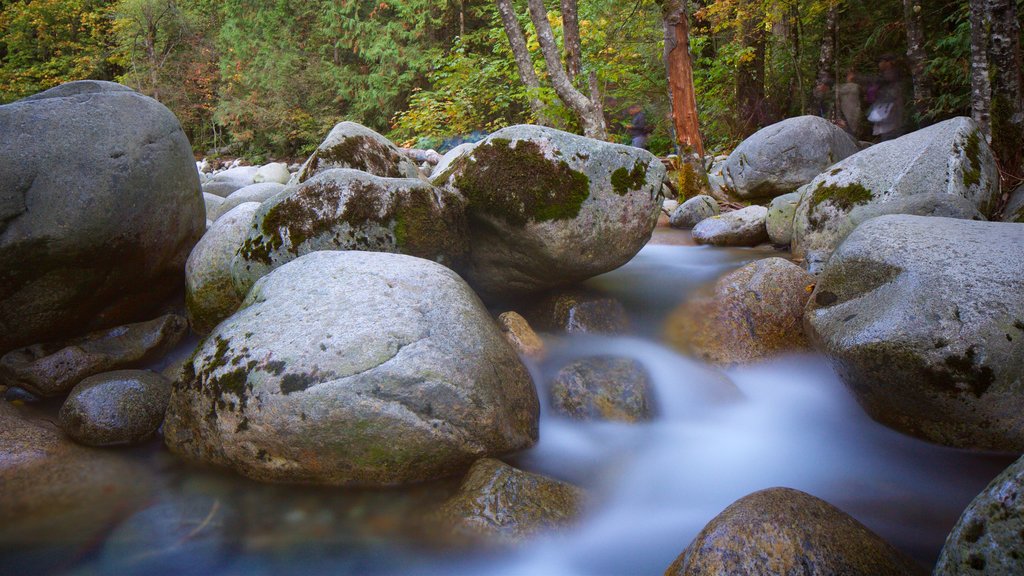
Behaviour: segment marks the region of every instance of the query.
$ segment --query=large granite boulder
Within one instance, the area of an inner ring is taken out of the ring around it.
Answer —
[[[406,255],[352,251],[324,251],[305,255],[265,276],[252,288],[238,312],[220,324],[198,348],[175,387],[164,425],[165,442],[176,454],[227,467],[258,480],[341,485],[385,485],[426,480],[461,472],[478,458],[524,449],[537,441],[539,404],[529,374],[476,295],[456,273],[436,263]]]
[[[1020,451],[1024,448],[1024,225],[899,215],[874,218],[858,227],[838,248],[821,275],[804,316],[810,339],[831,358],[841,377],[873,418],[891,427],[934,442],[960,447]]]
[[[740,199],[768,198],[791,192],[815,178],[833,164],[859,152],[857,142],[842,129],[825,119],[817,116],[800,116],[784,120],[761,129],[739,144],[720,167],[725,186]]]
[[[886,214],[907,214],[983,220],[994,208],[998,198],[999,178],[994,158],[984,136],[970,118],[954,118],[890,141],[875,145],[838,163],[806,185],[794,219],[792,250],[794,255],[805,259],[810,270],[816,274],[834,249],[850,232],[867,219]]]
[[[768,211],[764,206],[753,205],[742,209],[711,217],[702,220],[695,225],[692,232],[692,238],[696,243],[717,246],[755,246],[768,241],[766,222]]]
[[[232,262],[233,277],[239,292],[244,295],[256,280],[277,267],[302,255],[319,250],[358,250],[402,253],[437,261],[454,269],[459,268],[468,249],[463,198],[455,193],[439,189],[420,179],[378,177],[361,171],[348,169],[332,169],[319,172],[316,176],[264,202],[256,213],[248,236]]]
[[[420,178],[420,173],[417,167],[398,147],[383,136],[368,128],[353,122],[347,121],[337,124],[301,168],[296,176],[297,183],[305,182],[325,170],[343,168],[358,170],[382,177],[393,178]]]
[[[809,494],[789,488],[771,488],[753,493],[738,500],[709,522],[688,547],[665,572],[666,576],[706,576],[729,575],[766,576],[791,575],[814,576],[905,576],[926,574],[923,569],[848,514],[826,502]]]
[[[631,259],[649,240],[658,219],[665,168],[655,156],[641,149],[603,142],[540,126],[520,125],[499,130],[454,161],[447,170],[432,180],[435,184],[461,193],[467,198],[471,250],[467,278],[486,298],[514,297],[580,281],[616,268]]]
[[[977,574],[992,576],[1011,576],[1024,574],[1024,545],[1021,541],[1024,530],[1024,457],[1011,465],[991,482],[967,507],[947,538],[934,571],[933,576],[955,576]]]
[[[0,107],[0,353],[21,346],[60,339],[151,317],[158,305],[183,288],[185,259],[205,229],[204,205],[191,147],[175,116],[161,104],[126,87],[108,82],[86,81],[66,84]]]

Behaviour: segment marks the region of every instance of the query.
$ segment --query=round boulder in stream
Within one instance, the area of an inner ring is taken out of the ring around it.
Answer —
[[[551,403],[557,412],[576,420],[601,420],[627,422],[643,421],[650,418],[649,396],[651,387],[649,376],[641,364],[634,359],[605,356],[585,358],[572,363],[558,371],[550,385]]]
[[[658,219],[665,168],[657,158],[645,150],[591,139],[544,127],[521,125],[500,129],[453,162],[447,170],[433,179],[434,184],[458,191],[467,198],[471,249],[467,278],[485,298],[511,298],[577,282],[611,270],[629,261],[649,240]]]
[[[1024,225],[904,215],[889,215],[872,219],[858,227],[838,248],[823,271],[803,317],[811,340],[830,357],[838,372],[864,409],[877,421],[912,435],[949,446],[1021,452],[1024,444]]]
[[[742,209],[707,218],[696,224],[692,231],[693,240],[699,244],[718,246],[756,246],[769,240],[766,226],[767,208],[761,206],[753,205]]]
[[[162,423],[171,390],[171,382],[159,374],[145,370],[123,370],[95,375],[85,379],[73,389],[61,408],[59,415],[60,426],[67,434],[79,443],[92,446],[108,446],[136,444],[152,436]]]
[[[754,576],[803,575],[808,576],[905,576],[926,574],[924,570],[848,514],[824,501],[807,493],[788,488],[771,488],[750,494],[733,503],[707,524],[694,540],[667,570],[665,576],[715,576],[724,574]]]
[[[174,453],[228,467],[257,480],[340,485],[390,485],[431,479],[461,472],[478,458],[521,450],[537,440],[539,403],[529,374],[476,295],[457,274],[435,262],[397,254],[350,251],[312,252],[281,267],[255,283],[238,312],[220,324],[198,348],[175,387],[165,423],[165,440]]]

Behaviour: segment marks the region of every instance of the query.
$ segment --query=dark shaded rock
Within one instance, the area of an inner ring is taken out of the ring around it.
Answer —
[[[65,394],[86,377],[113,370],[138,367],[161,357],[177,344],[187,332],[188,324],[182,316],[169,314],[153,320],[96,332],[70,341],[35,345],[13,351],[0,358],[0,380],[11,386],[19,386],[41,396],[50,397]]]
[[[549,293],[527,311],[526,316],[535,327],[544,332],[587,333],[618,334],[627,332],[631,326],[624,306],[615,298],[583,289],[572,288]]]
[[[74,387],[60,410],[59,421],[64,432],[81,444],[92,446],[108,446],[136,444],[149,438],[156,432],[163,420],[170,396],[171,382],[159,374],[144,370],[122,370],[90,376]]]
[[[765,207],[755,205],[731,212],[707,218],[696,224],[692,232],[693,240],[699,244],[707,244],[715,246],[754,246],[768,241],[766,223],[767,211]]]
[[[562,414],[578,420],[603,420],[633,422],[649,419],[651,414],[649,405],[650,383],[648,374],[641,364],[634,359],[610,357],[591,357],[576,361],[559,370],[550,384],[550,392],[553,409]]]
[[[1022,185],[1012,192],[1009,197],[1006,206],[1004,207],[1002,220],[1005,222],[1024,223],[1024,185]]]
[[[190,145],[175,116],[159,102],[114,83],[89,81],[64,85],[0,107],[0,353],[31,344],[56,340],[152,317],[156,307],[183,288],[185,259],[205,229],[204,202]]]
[[[926,574],[924,570],[849,515],[820,499],[800,491],[787,488],[771,488],[750,494],[733,503],[711,521],[666,571],[666,576],[707,576],[727,574],[741,574],[751,576],[836,576],[897,576]]]
[[[810,296],[815,279],[800,267],[782,258],[767,258],[747,265],[721,278],[708,290],[703,291],[688,299],[670,314],[665,327],[666,340],[677,349],[694,354],[710,362],[729,364],[757,361],[787,352],[803,351],[809,348],[802,324],[804,307]]]
[[[457,274],[435,262],[397,254],[351,251],[323,251],[302,256],[259,280],[235,314],[218,325],[195,353],[175,387],[164,425],[165,442],[174,452],[193,459],[228,467],[252,478],[269,481],[345,485],[383,485],[415,482],[459,473],[479,458],[524,449],[537,441],[539,404],[529,374],[478,298]]]
[[[902,215],[890,215],[872,219],[858,227],[835,251],[820,277],[806,309],[805,322],[810,340],[830,357],[835,369],[870,416],[884,424],[923,439],[956,447],[1016,451],[1024,449],[1024,225]]]
[[[479,460],[470,468],[457,494],[440,506],[435,517],[451,530],[456,540],[469,543],[514,544],[542,533],[568,528],[579,519],[587,496],[582,489],[547,477],[518,470],[496,459],[487,458]]]
[[[1024,574],[1024,482],[1024,457],[1012,464],[989,484],[967,507],[948,537],[933,573],[934,576],[944,576],[984,574],[990,576],[1010,576]]]

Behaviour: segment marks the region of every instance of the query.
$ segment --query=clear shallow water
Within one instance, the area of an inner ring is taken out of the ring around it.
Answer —
[[[493,574],[583,575],[660,574],[709,520],[737,498],[766,487],[787,486],[811,492],[846,511],[929,567],[962,509],[1012,459],[935,447],[880,427],[865,416],[822,358],[808,355],[723,371],[680,355],[658,343],[662,317],[690,291],[751,260],[775,254],[771,251],[714,249],[705,247],[649,245],[629,265],[587,283],[622,300],[634,322],[632,336],[546,337],[550,350],[546,360],[530,365],[542,397],[541,439],[536,447],[509,460],[514,465],[577,483],[591,490],[593,504],[578,528],[565,534],[538,539],[510,552],[438,551],[414,518],[455,491],[458,479],[401,490],[369,491],[260,485],[228,474],[184,466],[154,444],[124,455],[139,464],[139,481],[149,488],[147,500],[102,526],[93,536],[65,544],[58,539],[0,553],[1,573],[142,574]],[[548,410],[545,384],[559,368],[575,359],[600,353],[636,358],[651,373],[656,418],[643,424],[583,423],[560,419]]]

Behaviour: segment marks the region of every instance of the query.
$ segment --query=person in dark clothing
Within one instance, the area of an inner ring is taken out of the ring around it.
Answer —
[[[626,127],[627,134],[631,137],[631,145],[638,148],[647,149],[647,143],[649,135],[652,131],[652,129],[647,122],[646,115],[641,106],[634,104],[627,110],[631,117],[630,123]]]
[[[877,143],[900,137],[903,133],[904,113],[903,88],[896,57],[887,54],[879,59],[879,70],[880,74],[877,96],[868,113],[868,119],[873,125],[872,133]]]

